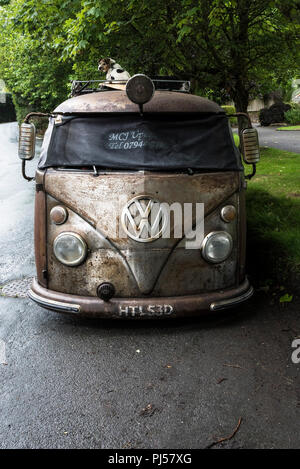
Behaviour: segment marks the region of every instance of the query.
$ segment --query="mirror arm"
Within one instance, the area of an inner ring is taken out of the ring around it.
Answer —
[[[249,128],[252,128],[252,123],[250,117],[247,113],[239,112],[232,114],[228,114],[227,117],[245,117],[248,121]]]
[[[251,180],[250,179],[255,176],[256,172],[256,164],[254,163],[252,163],[252,172],[249,174],[245,176],[245,179]]]
[[[25,180],[30,181],[34,180],[36,178],[32,177],[28,177],[26,174],[25,169],[26,160],[22,160],[22,175]]]
[[[27,114],[24,120],[24,123],[29,123],[31,117],[50,117],[53,115],[49,113],[34,112],[30,112],[32,113]]]

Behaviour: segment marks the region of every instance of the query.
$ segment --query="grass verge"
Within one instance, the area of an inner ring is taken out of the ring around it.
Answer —
[[[238,135],[235,133],[233,133],[234,141],[236,146],[239,147],[240,143],[240,139]]]
[[[300,154],[291,153],[286,151],[270,148],[262,148],[261,153],[261,160],[257,167],[257,175],[248,183],[247,198],[248,250],[248,270],[253,282],[257,285],[263,285],[290,286],[295,289],[299,289],[300,279]]]
[[[300,125],[296,125],[294,126],[286,126],[277,128],[276,130],[281,131],[300,131]]]

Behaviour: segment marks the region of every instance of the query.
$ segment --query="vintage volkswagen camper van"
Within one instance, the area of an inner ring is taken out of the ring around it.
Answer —
[[[45,309],[89,317],[124,318],[159,318],[198,315],[231,307],[247,300],[253,292],[245,273],[246,221],[245,204],[246,181],[239,151],[234,142],[228,118],[222,109],[212,101],[190,94],[186,83],[154,81],[144,75],[136,75],[126,83],[105,83],[93,90],[93,83],[76,83],[72,97],[58,106],[50,116],[35,177],[36,192],[35,205],[35,254],[37,275],[29,292],[29,297]],[[23,160],[23,174],[26,179],[25,161],[34,156],[34,128],[29,119],[41,113],[33,113],[26,118],[20,129],[19,155]],[[250,124],[241,137],[245,161],[254,167],[259,158],[257,134]]]

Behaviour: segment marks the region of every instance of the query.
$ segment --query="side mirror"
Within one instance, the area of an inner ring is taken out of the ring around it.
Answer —
[[[34,124],[30,123],[22,123],[20,127],[19,136],[19,142],[18,155],[21,160],[32,160],[35,155],[35,142],[36,132]]]
[[[243,130],[242,135],[242,144],[243,156],[245,163],[250,164],[254,164],[258,163],[260,159],[260,155],[258,135],[257,130],[253,128],[248,128]]]

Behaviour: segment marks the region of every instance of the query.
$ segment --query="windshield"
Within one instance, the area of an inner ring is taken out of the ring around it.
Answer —
[[[39,164],[39,168],[56,167],[70,167],[95,166],[110,169],[158,170],[177,170],[190,168],[196,170],[221,170],[238,171],[243,170],[238,150],[234,146],[227,118],[224,114],[179,114],[167,115],[159,114],[151,115],[117,114],[113,116],[101,115],[90,117],[74,116],[62,117],[57,124],[54,118],[50,119],[49,126],[45,136]]]

